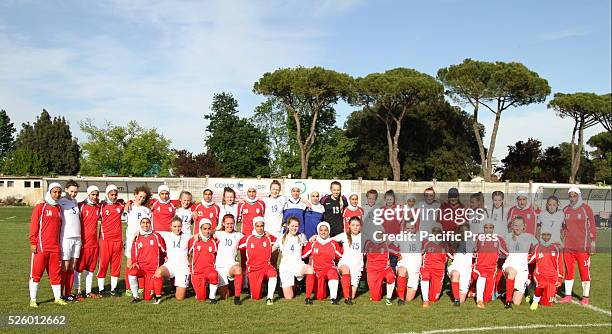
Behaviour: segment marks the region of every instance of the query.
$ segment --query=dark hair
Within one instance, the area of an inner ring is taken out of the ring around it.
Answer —
[[[389,190],[385,192],[384,197],[391,196],[394,198],[395,201],[396,197],[394,191],[391,189],[389,189]]]
[[[272,185],[276,185],[275,184],[282,188],[281,184],[278,180],[274,180],[270,183],[270,187],[271,189]]]
[[[171,221],[171,226],[173,222],[177,221],[181,222],[182,225],[183,221],[182,218],[178,216],[174,216]]]
[[[502,199],[502,201],[505,197],[504,193],[501,191],[493,191],[491,196],[492,200],[494,197],[500,196]]]
[[[212,192],[213,193],[211,189],[207,188],[205,189],[204,189],[202,193],[205,194],[206,192],[210,192],[212,196]]]
[[[370,195],[374,195],[378,196],[378,192],[374,189],[371,189],[367,191],[366,196],[366,197]]]
[[[559,206],[559,200],[556,196],[552,195],[548,197],[546,203],[546,209],[549,209],[547,208],[548,206],[548,202],[552,200],[556,201],[557,202],[557,206]],[[559,209],[559,207],[557,207],[557,212]]]
[[[66,189],[73,186],[79,188],[79,186],[77,182],[71,179],[67,181],[65,187]]]
[[[223,191],[223,193],[222,204],[225,205],[225,195],[226,193],[230,193],[234,194],[234,199],[235,197],[235,191],[230,187],[225,187]]]
[[[346,233],[349,246],[353,245],[352,244],[352,236],[350,230],[350,228]],[[362,222],[360,217],[354,216],[355,217],[351,217],[349,221],[349,226],[350,224],[350,223],[354,221],[358,221],[361,225]]]
[[[426,193],[428,191],[432,191],[434,194],[434,196],[436,192],[435,191],[433,187],[429,187],[425,189],[423,193]]]
[[[341,183],[338,181],[332,181],[330,185],[330,190],[333,185],[337,185],[341,187]]]
[[[228,218],[230,218],[234,220],[235,222],[235,218],[233,214],[228,214],[230,213],[226,214],[222,217],[221,223],[222,221],[222,223]]]
[[[142,185],[135,188],[133,192],[135,196],[141,192],[144,192],[145,194],[145,199],[143,205],[147,205],[152,196],[151,194],[151,190],[146,186]]]

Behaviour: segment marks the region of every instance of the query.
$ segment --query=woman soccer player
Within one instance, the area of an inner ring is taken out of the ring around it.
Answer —
[[[263,198],[263,201],[266,209],[263,216],[265,222],[266,232],[276,236],[281,234],[283,221],[283,209],[288,198],[280,194],[281,188],[281,183],[277,180],[273,180],[270,185],[270,196]]]
[[[447,201],[441,204],[440,209],[441,213],[438,218],[438,221],[442,227],[443,231],[457,231],[459,225],[463,224],[465,217],[464,218],[465,206],[461,202],[459,196],[459,192],[457,188],[450,188],[447,194],[448,198]]]
[[[397,265],[397,282],[398,304],[403,305],[406,301],[410,302],[415,298],[419,283],[420,271],[422,260],[421,248],[423,243],[420,239],[417,233],[417,225],[410,222],[404,222],[404,230],[409,235],[409,239],[400,243],[401,258]]]
[[[158,232],[163,236],[164,235],[170,234],[170,227],[172,218],[176,215],[176,208],[170,199],[170,193],[168,185],[160,185],[158,188],[158,199],[153,199],[151,205],[152,219],[153,229]]]
[[[82,245],[80,215],[78,202],[76,200],[79,187],[77,182],[70,180],[65,184],[65,196],[61,197],[58,202],[62,209],[62,223],[60,235],[61,241],[62,271],[62,298],[67,301],[76,301],[76,296],[72,294],[74,279],[75,263],[80,256]]]
[[[249,186],[247,190],[247,195],[245,199],[238,204],[237,211],[238,215],[237,219],[241,224],[241,232],[246,235],[251,234],[253,226],[252,222],[254,218],[260,216],[264,216],[266,207],[263,201],[257,199],[257,192],[255,186]]]
[[[246,266],[250,290],[252,299],[257,300],[261,299],[261,294],[263,282],[266,278],[268,280],[266,305],[273,305],[273,299],[277,281],[277,274],[276,270],[270,261],[272,256],[273,249],[273,245],[276,241],[276,238],[265,233],[265,226],[263,217],[255,217],[253,221],[254,228],[251,235],[245,236],[239,241],[239,248],[245,252],[246,256]]]
[[[504,207],[504,193],[501,191],[494,191],[491,196],[493,204],[491,212],[489,219],[494,225],[494,233],[500,236],[505,236],[509,231],[506,217],[507,213]]]
[[[483,193],[479,192],[477,193],[473,193],[470,198],[469,208],[474,211],[470,215],[466,215],[466,219],[467,219],[470,226],[470,231],[475,234],[481,234],[484,232],[483,227],[483,223],[488,220],[488,213],[484,205],[484,198]]]
[[[501,255],[507,255],[508,253],[504,238],[495,234],[495,226],[493,222],[489,221],[485,221],[483,228],[484,240],[477,240],[474,253],[475,258],[473,272],[473,277],[476,282],[476,299],[478,308],[485,308],[485,303],[489,302],[492,298],[494,293],[494,289],[498,281],[496,277],[502,275],[498,271],[498,260]],[[493,238],[497,235],[497,239]]]
[[[80,293],[81,289],[81,274],[85,275],[85,298],[97,298],[98,296],[92,293],[92,289],[94,272],[98,262],[99,247],[98,244],[98,225],[100,218],[99,191],[98,187],[90,185],[87,189],[87,198],[79,204],[81,231],[82,248],[80,256],[76,264],[76,270],[74,280],[74,284],[77,291],[77,301],[83,298]]]
[[[309,241],[312,237],[317,235],[316,229],[318,224],[323,220],[324,210],[325,210],[323,206],[319,201],[320,197],[320,193],[317,191],[312,191],[309,196],[309,201],[310,206],[305,209],[304,214],[304,234]]]
[[[474,242],[470,239],[466,239],[466,233],[470,231],[470,224],[464,224],[459,226],[457,233],[458,240],[461,240],[456,244],[453,260],[447,271],[451,281],[451,288],[454,299],[454,306],[459,306],[465,302],[469,288],[472,274],[472,261],[474,249]]]
[[[243,281],[243,272],[241,266],[237,261],[237,257],[239,242],[244,236],[242,233],[235,230],[235,220],[234,216],[230,214],[226,214],[222,219],[223,225],[223,230],[215,232],[214,237],[217,241],[217,255],[215,264],[215,268],[219,275],[219,293],[222,299],[229,297],[229,291],[228,289],[229,281],[233,280],[234,292],[234,305],[241,305],[241,299],[240,299]]]
[[[183,300],[186,294],[186,290],[189,285],[189,263],[188,254],[189,250],[188,245],[191,236],[183,232],[183,218],[176,216],[171,220],[171,234],[164,237],[167,251],[167,259],[165,263],[156,270],[155,277],[163,280],[163,278],[174,278],[174,285],[176,288],[176,293],[175,295],[177,300]]]
[[[306,244],[303,251],[302,258],[309,258],[309,263],[313,268],[316,276],[317,286],[316,300],[324,300],[326,293],[325,282],[327,281],[330,292],[330,300],[333,305],[338,305],[337,293],[338,287],[338,269],[334,261],[342,256],[342,250],[336,241],[330,237],[330,225],[326,222],[321,222],[317,227],[318,234],[315,240]],[[312,304],[311,296],[306,294],[306,304]]]
[[[303,247],[307,241],[304,235],[299,232],[300,221],[295,217],[288,217],[286,230],[282,237],[279,237],[274,245],[274,249],[278,249],[283,254],[279,265],[279,272],[283,294],[285,299],[292,299],[294,296],[294,291],[295,279],[301,280],[306,275],[306,288],[307,286],[306,297],[311,295],[314,282],[314,272],[312,267],[304,263],[301,256]]]
[[[359,285],[364,264],[364,257],[361,245],[361,230],[362,222],[359,217],[352,217],[349,221],[348,231],[332,238],[336,241],[342,244],[343,249],[343,253],[338,265],[339,270],[341,274],[341,280],[344,298],[347,305],[352,305]]]
[[[101,221],[99,246],[100,254],[100,258],[98,272],[97,276],[100,295],[107,295],[104,291],[106,273],[110,264],[111,270],[111,289],[108,295],[113,296],[119,296],[116,290],[121,270],[122,232],[122,225],[121,218],[124,211],[124,201],[118,198],[118,188],[113,184],[106,186],[106,200],[101,204],[100,209]]]
[[[557,232],[548,229],[544,227],[541,232],[541,240],[535,247],[530,261],[535,261],[536,265],[533,276],[536,283],[536,287],[533,301],[530,307],[532,311],[536,311],[542,299],[541,305],[547,306],[554,304],[557,288],[560,286],[563,279],[563,265],[560,250],[560,246],[553,238],[552,234]]]
[[[179,198],[179,202],[180,206],[176,210],[176,214],[182,221],[182,230],[183,234],[189,238],[193,235],[192,233],[193,217],[194,215],[192,211],[192,194],[187,191],[181,191]]]
[[[446,242],[436,240],[428,240],[423,245],[423,263],[421,269],[421,290],[423,301],[422,308],[426,308],[430,307],[430,302],[434,302],[440,299],[447,260],[453,258]],[[442,235],[442,229],[439,227],[432,227],[432,235],[437,236]]]
[[[559,200],[556,196],[551,196],[547,198],[546,206],[546,210],[540,213],[537,220],[538,230],[545,230],[551,233],[552,243],[556,243],[561,244],[562,240],[561,232],[563,227],[565,216],[562,210],[559,210]]]
[[[140,222],[143,217],[151,217],[151,211],[147,206],[151,198],[151,192],[147,186],[140,186],[134,189],[134,200],[128,201],[123,209],[127,212],[127,223],[124,253],[127,259],[127,265],[130,266],[130,261],[132,245],[135,236],[139,233],[140,227]],[[129,283],[128,273],[127,269],[125,273],[126,291],[126,295],[131,297],[131,289]],[[139,285],[144,287],[144,280],[140,278]]]
[[[367,240],[364,245],[364,251],[366,254],[366,260],[367,282],[370,293],[370,299],[373,301],[380,301],[382,298],[382,285],[383,279],[386,283],[386,297],[385,302],[387,306],[392,305],[391,300],[395,286],[395,275],[390,265],[390,254],[398,258],[400,257],[399,250],[392,249],[390,243],[386,241],[378,242],[374,240]]]
[[[132,305],[141,301],[138,297],[138,290],[139,286],[138,277],[144,277],[144,300],[149,300],[153,299],[153,304],[159,304],[161,301],[161,296],[163,283],[161,278],[156,276],[155,274],[166,255],[166,246],[162,236],[158,233],[153,231],[151,220],[147,217],[142,217],[140,224],[141,227],[139,233],[135,237],[132,246],[131,262],[127,269],[129,272],[130,287],[132,291]]]
[[[37,308],[37,293],[40,280],[45,269],[48,274],[55,301],[54,303],[58,305],[68,305],[65,301],[61,299],[61,269],[60,246],[59,242],[60,238],[60,232],[62,221],[61,214],[61,208],[57,202],[60,198],[62,193],[62,186],[58,183],[51,183],[45,196],[44,202],[36,205],[32,212],[29,237],[31,257],[31,268],[29,285],[30,301],[30,307]]]
[[[238,206],[235,201],[236,197],[235,191],[229,187],[225,187],[223,193],[222,202],[220,208],[219,218],[220,220],[216,226],[216,230],[222,229],[222,220],[225,215],[230,214],[234,216],[237,222],[238,216]]]
[[[530,202],[528,193],[524,191],[519,191],[516,195],[516,205],[512,207],[508,210],[507,218],[508,226],[511,231],[513,231],[512,224],[516,217],[520,217],[524,223],[524,232],[530,234],[534,236],[536,235],[536,221],[539,209],[537,210]]]
[[[213,230],[216,230],[217,224],[220,219],[220,208],[217,204],[212,201],[213,195],[213,191],[207,188],[203,190],[203,196],[201,202],[192,207],[193,219],[194,226],[193,227],[194,234],[199,231],[199,224],[202,218],[207,218],[212,222]]]
[[[344,230],[342,212],[348,203],[346,197],[341,194],[341,184],[337,180],[330,183],[330,190],[331,194],[323,197],[320,202],[325,207],[324,220],[330,224],[331,228],[330,233],[332,237],[342,233]]]
[[[189,240],[189,253],[191,257],[191,277],[194,290],[196,294],[196,300],[201,301],[206,300],[206,284],[209,284],[209,300],[210,304],[217,304],[216,293],[218,285],[219,274],[215,269],[215,265],[217,250],[217,243],[212,237],[212,222],[205,217],[200,223],[200,231]]]
[[[295,186],[291,190],[291,196],[286,202],[283,208],[283,225],[286,226],[289,217],[295,217],[299,220],[300,224],[300,233],[304,233],[304,212],[307,208],[306,202],[302,200],[301,195],[301,191],[299,187]]]
[[[352,193],[349,197],[349,205],[343,209],[343,214],[344,228],[344,232],[349,232],[349,223],[350,219],[354,217],[358,217],[363,222],[364,210],[359,205],[359,198],[357,193]]]
[[[532,234],[525,232],[525,221],[520,217],[516,217],[512,223],[512,232],[505,239],[509,253],[502,267],[506,278],[506,299],[505,308],[511,309],[513,304],[520,305],[523,296],[528,283],[528,268],[529,256],[537,242]]]

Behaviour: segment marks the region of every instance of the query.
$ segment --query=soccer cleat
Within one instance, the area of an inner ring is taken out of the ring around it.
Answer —
[[[266,301],[266,305],[273,305],[274,303],[272,299],[268,298]]]
[[[334,305],[339,305],[338,299],[336,298],[332,299],[331,300],[331,304]]]
[[[567,303],[572,302],[572,297],[570,295],[566,295],[566,296],[562,298],[559,300],[559,304],[563,304]]]
[[[353,299],[351,298],[347,298],[349,299],[345,299],[345,304],[348,305],[353,305]]]
[[[492,300],[497,300],[500,295],[499,293],[495,292],[492,294]]]
[[[582,305],[589,305],[589,297],[583,297],[580,303]]]
[[[88,293],[87,295],[86,293],[86,298],[97,299],[101,297],[100,295],[92,293]]]
[[[461,305],[460,301],[458,300],[454,300],[453,305],[453,306],[458,307]]]
[[[73,295],[69,295],[67,296],[63,297],[64,301],[69,302],[74,302],[76,301],[76,297]]]
[[[113,297],[117,297],[121,295],[120,294],[117,290],[111,290],[109,293],[109,295]]]
[[[36,300],[31,300],[29,304],[29,307],[34,308],[38,308],[38,304],[37,304]]]
[[[55,306],[56,305],[63,306],[65,306],[69,304],[65,301],[61,299],[58,299],[54,301]]]
[[[84,301],[85,299],[84,295],[81,293],[76,294],[76,298],[75,296],[76,301],[81,302],[79,301]]]
[[[525,298],[526,303],[531,303],[532,299],[532,296],[530,295],[526,295]]]
[[[209,301],[210,304],[214,304],[213,305],[218,303],[217,299],[215,298],[211,299]]]
[[[424,308],[429,308],[430,306],[430,302],[428,301],[423,301],[422,306]]]
[[[400,306],[406,305],[404,304],[406,303],[405,300],[401,299],[399,299],[397,303],[399,307]]]
[[[477,303],[477,307],[481,309],[484,309],[485,307],[485,305],[483,301],[478,301]]]
[[[385,300],[385,305],[387,306],[391,306],[392,304],[392,303],[391,299],[387,298]]]
[[[106,290],[100,290],[98,294],[99,297],[102,298],[108,297],[111,296],[110,292]]]
[[[161,302],[161,297],[159,296],[154,296],[153,299],[153,304],[156,305],[160,304]]]
[[[313,305],[313,300],[310,298],[306,298],[305,301],[305,305]]]
[[[234,299],[234,305],[239,305],[243,304],[241,302],[241,300],[239,296],[235,296]]]
[[[538,309],[539,303],[537,302],[533,302],[530,306],[530,310],[535,311]]]
[[[505,309],[511,309],[513,308],[512,303],[512,301],[507,301],[505,304]]]
[[[133,297],[130,303],[132,304],[136,304],[140,302],[141,301],[138,297],[134,297],[134,299]]]

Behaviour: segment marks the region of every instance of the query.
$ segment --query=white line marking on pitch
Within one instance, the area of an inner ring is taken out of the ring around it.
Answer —
[[[589,304],[588,305],[584,305],[580,304],[581,303],[577,301],[572,299],[572,303],[589,309],[612,317],[612,312],[608,310],[603,309]]]
[[[558,324],[550,325],[540,324],[516,326],[497,326],[483,327],[461,328],[456,328],[433,330],[418,332],[409,332],[403,334],[428,334],[451,333],[469,332],[484,331],[507,330],[535,329],[552,328],[573,328],[596,327],[612,327],[612,323],[595,323],[591,324]]]
[[[17,217],[16,216],[13,216],[9,217],[0,219],[0,221],[13,219]]]

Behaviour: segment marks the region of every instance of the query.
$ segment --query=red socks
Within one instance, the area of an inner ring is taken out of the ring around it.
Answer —
[[[343,294],[345,299],[350,299],[351,297],[351,292],[350,275],[348,274],[346,274],[341,276],[341,281]]]
[[[512,301],[513,297],[514,287],[514,279],[506,279],[506,302]]]
[[[74,281],[74,272],[75,271],[71,270],[70,271],[66,271],[61,273],[61,287],[62,295],[64,296],[68,296],[72,294],[72,292]]]
[[[534,295],[537,297],[541,297],[543,294],[544,289],[541,287],[536,287],[535,292],[534,290]]]
[[[456,301],[460,300],[459,283],[460,282],[451,282],[452,293],[454,298]]]
[[[306,274],[306,298],[312,298],[312,294],[314,286],[315,281],[314,274]]]
[[[236,274],[238,275],[234,275],[234,296],[241,296],[242,287],[243,283],[243,275],[241,274]]]
[[[401,300],[405,300],[406,291],[407,283],[407,277],[399,276],[397,278],[397,284],[396,286],[398,297]]]
[[[156,296],[161,296],[162,292],[163,284],[163,279],[160,277],[155,277],[154,275],[153,279],[153,283],[154,291]]]

